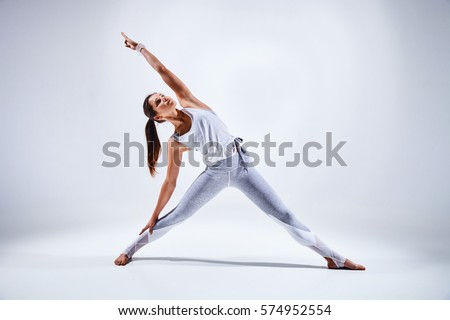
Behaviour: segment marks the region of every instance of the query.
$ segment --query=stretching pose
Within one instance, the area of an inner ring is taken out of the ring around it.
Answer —
[[[225,188],[230,187],[238,188],[266,214],[284,227],[297,242],[313,250],[325,258],[329,269],[344,269],[365,270],[364,266],[355,263],[334,251],[322,241],[289,210],[272,188],[253,166],[249,165],[252,159],[242,146],[242,138],[232,135],[226,126],[212,109],[194,96],[182,81],[169,70],[151,53],[143,45],[132,40],[123,33],[125,46],[142,54],[153,69],[157,71],[164,81],[175,93],[182,109],[177,109],[175,100],[161,93],[153,93],[145,97],[143,105],[144,113],[149,119],[145,128],[148,151],[148,164],[151,176],[155,175],[157,162],[161,147],[154,121],[161,123],[167,121],[171,122],[175,129],[168,141],[168,168],[155,209],[149,221],[141,231],[138,237],[126,247],[115,261],[115,265],[126,265],[137,251],[145,245],[161,237],[174,227],[187,219]],[[176,207],[160,218],[158,217],[174,191],[181,164],[183,152],[192,149],[201,152],[207,165],[188,189]]]

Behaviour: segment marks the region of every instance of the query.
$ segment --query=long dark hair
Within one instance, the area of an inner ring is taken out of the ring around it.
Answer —
[[[143,109],[144,113],[149,119],[145,127],[145,131],[147,143],[147,155],[148,165],[150,173],[153,178],[157,172],[156,169],[156,165],[161,149],[161,144],[156,129],[155,122],[162,123],[167,120],[155,120],[154,117],[156,114],[151,106],[148,101],[150,97],[157,93],[155,92],[148,95],[145,99],[143,103]]]

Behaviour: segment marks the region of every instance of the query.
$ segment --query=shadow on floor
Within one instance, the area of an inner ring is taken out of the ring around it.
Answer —
[[[259,267],[284,268],[292,268],[325,269],[329,269],[325,266],[321,266],[298,264],[287,263],[269,262],[243,262],[239,261],[219,260],[192,258],[170,257],[150,257],[146,258],[142,257],[132,257],[130,263],[137,261],[160,261],[183,262],[187,262],[202,263],[216,265],[248,266]]]

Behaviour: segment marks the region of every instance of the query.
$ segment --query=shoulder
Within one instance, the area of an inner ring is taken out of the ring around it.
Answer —
[[[181,152],[188,151],[189,149],[188,147],[181,143],[177,141],[176,135],[174,134],[173,134],[169,137],[168,142],[168,149],[170,152],[181,151]]]
[[[203,108],[187,107],[183,107],[183,110],[190,114],[196,113],[194,114],[204,113],[208,114],[208,113],[212,114],[217,115],[214,110],[210,108],[208,109]]]
[[[190,97],[186,97],[181,99],[179,99],[180,104],[183,108],[190,109],[196,109],[201,110],[214,111],[210,107],[195,97],[191,95]]]
[[[183,109],[189,111],[187,112],[205,111],[215,113],[213,109],[209,108],[206,108],[194,106],[183,106]]]

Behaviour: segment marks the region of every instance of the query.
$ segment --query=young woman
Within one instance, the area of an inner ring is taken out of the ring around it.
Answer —
[[[157,133],[155,122],[161,123],[168,121],[174,126],[175,132],[168,140],[168,165],[166,174],[155,209],[150,219],[138,236],[119,256],[115,261],[115,265],[126,265],[137,251],[145,245],[161,237],[171,229],[191,216],[226,187],[237,187],[265,213],[283,226],[296,241],[313,250],[325,258],[329,269],[342,269],[365,270],[364,266],[355,263],[334,251],[317,237],[309,228],[302,224],[286,206],[272,188],[253,166],[249,165],[251,158],[241,146],[242,139],[231,134],[226,126],[212,109],[194,96],[182,81],[169,70],[141,44],[132,40],[123,33],[125,47],[138,51],[159,74],[165,82],[175,93],[182,109],[177,109],[175,100],[161,93],[153,93],[145,97],[143,105],[144,113],[149,119],[145,128],[148,148],[148,164],[151,176],[155,176],[155,169],[161,146]],[[159,219],[159,215],[169,200],[175,188],[183,152],[192,149],[202,152],[207,165],[204,171],[199,175],[188,189],[176,207]]]

